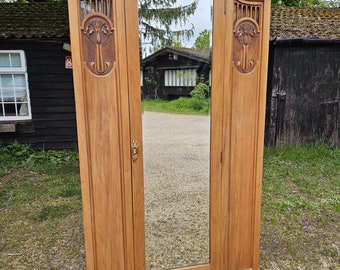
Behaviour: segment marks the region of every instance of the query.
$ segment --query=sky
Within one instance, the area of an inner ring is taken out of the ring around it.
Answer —
[[[192,47],[196,38],[197,38],[200,32],[206,29],[211,29],[211,23],[212,25],[211,16],[211,11],[210,7],[212,2],[212,0],[199,0],[199,3],[196,11],[194,15],[190,17],[189,22],[188,20],[189,27],[193,24],[195,28],[195,34],[193,38],[192,38],[188,41],[182,42],[185,46],[190,47]],[[184,5],[189,4],[194,0],[178,0],[177,3],[179,5]]]
[[[174,29],[190,29],[194,24],[194,36],[188,40],[184,39],[181,43],[186,47],[192,47],[194,43],[200,32],[206,29],[212,29],[211,12],[211,4],[214,0],[198,0],[198,5],[195,14],[189,18],[186,25],[179,27],[174,26]],[[152,53],[152,46],[148,44],[143,46],[143,57],[144,57]],[[176,6],[180,6],[187,5],[193,2],[193,0],[177,0]]]

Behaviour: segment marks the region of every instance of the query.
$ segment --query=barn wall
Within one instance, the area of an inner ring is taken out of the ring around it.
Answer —
[[[0,50],[24,50],[26,56],[30,94],[32,115],[32,121],[28,123],[18,123],[16,127],[16,132],[6,133],[0,133],[0,140],[5,144],[15,141],[32,144],[32,148],[57,149],[74,149],[77,145],[77,138],[75,108],[73,85],[72,70],[65,68],[65,57],[71,53],[62,49],[64,41],[69,42],[69,40],[60,40],[16,40],[10,41],[0,40]]]
[[[307,144],[319,141],[323,141],[330,145],[339,145],[340,140],[339,133],[339,115],[340,103],[339,99],[340,83],[340,42],[325,42],[321,43],[294,44],[288,43],[271,46],[271,62],[269,66],[270,73],[268,87],[267,114],[266,145],[286,145],[298,143]]]

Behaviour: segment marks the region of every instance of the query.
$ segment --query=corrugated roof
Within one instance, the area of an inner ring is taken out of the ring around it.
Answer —
[[[18,3],[4,3],[0,4],[0,38],[53,38],[69,36],[68,12],[66,3],[50,2],[41,3],[37,2],[38,3],[30,3],[26,4]]]
[[[16,3],[0,3],[0,38],[52,38],[69,36],[68,12],[66,3],[50,2],[37,2],[28,4]],[[281,7],[273,7],[271,14],[271,39],[280,38],[301,38],[316,37],[324,39],[340,39],[340,9],[333,9]]]
[[[272,40],[276,38],[307,38],[336,39],[340,39],[340,9],[322,8],[305,8],[283,7],[274,7],[271,12],[271,25],[270,36]]]

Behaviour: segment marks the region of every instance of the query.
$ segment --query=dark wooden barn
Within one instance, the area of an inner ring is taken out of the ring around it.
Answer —
[[[5,144],[11,143],[15,141],[31,144],[32,148],[54,149],[77,148],[77,139],[72,71],[70,67],[70,52],[66,50],[69,44],[68,13],[66,4],[52,3],[32,3],[28,4],[0,3],[0,141]]]
[[[268,80],[266,132],[266,145],[272,145],[307,144],[322,141],[332,146],[339,145],[340,139],[339,134],[340,114],[340,24],[340,9],[283,8],[272,8],[271,31],[270,56]]]
[[[210,66],[210,53],[187,48],[166,47],[143,59],[142,64],[143,75],[142,78],[142,94],[144,98],[151,98],[172,99],[181,96],[189,96],[191,91],[193,90],[197,83],[201,81],[205,82],[209,82]]]

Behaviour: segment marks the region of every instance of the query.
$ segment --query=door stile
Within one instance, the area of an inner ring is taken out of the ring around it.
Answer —
[[[262,62],[260,76],[259,81],[259,85],[260,93],[258,105],[258,119],[260,119],[258,123],[258,135],[256,144],[257,153],[256,160],[258,161],[256,165],[256,185],[255,189],[254,212],[254,241],[253,245],[254,249],[253,263],[254,269],[259,269],[260,240],[261,220],[261,201],[262,189],[263,167],[263,154],[264,144],[265,122],[266,100],[267,79],[268,75],[269,42],[270,32],[270,23],[271,1],[264,0],[263,4],[262,31],[261,50],[261,54],[260,58]]]
[[[146,266],[145,241],[144,201],[144,171],[143,156],[142,115],[140,77],[140,63],[138,31],[138,7],[137,3],[132,4],[125,0],[125,10],[124,14],[127,25],[125,32],[126,38],[126,51],[130,52],[127,61],[127,69],[129,89],[132,89],[129,92],[130,128],[130,145],[136,142],[137,144],[137,158],[135,159],[131,157],[132,162],[131,167],[131,174],[133,219],[134,267],[135,270],[145,270]]]
[[[86,147],[80,147],[80,145],[89,141],[87,129],[88,129],[88,124],[86,120],[86,101],[85,94],[82,90],[84,87],[84,79],[81,70],[83,69],[82,64],[82,57],[81,42],[79,30],[80,26],[79,24],[80,16],[80,12],[78,8],[79,3],[76,1],[69,1],[68,5],[70,32],[71,43],[73,47],[73,52],[78,51],[78,53],[73,53],[72,56],[73,78],[74,84],[75,100],[77,123],[78,149],[79,156],[83,158],[79,158],[80,170],[80,175],[82,195],[82,200],[90,201],[92,188],[87,179],[90,179],[91,172],[89,166],[88,170],[81,168],[86,168],[90,163],[90,155]],[[83,213],[83,221],[85,244],[86,259],[87,269],[95,269],[95,258],[96,258],[94,246],[95,246],[93,233],[94,231],[92,222],[85,222],[94,218],[92,216],[93,210],[91,203],[82,203]],[[75,70],[81,71],[76,73]]]
[[[129,22],[126,21],[125,12],[132,12],[126,9],[126,4],[124,0],[119,0],[112,3],[113,25],[109,22],[107,17],[95,12],[81,19],[79,7],[81,1],[69,1],[69,10],[73,64],[74,85],[77,115],[78,140],[80,161],[86,257],[88,269],[122,269],[131,270],[135,269],[135,252],[133,203],[130,144],[132,134],[130,128],[130,111],[132,112],[130,104],[130,92],[136,91],[140,92],[138,82],[133,85],[131,82],[139,71],[128,70],[128,60],[134,58],[138,60],[138,51],[128,51],[129,46],[126,29],[130,28],[129,36],[136,35],[138,44],[138,34],[136,25],[128,26]],[[91,44],[91,33],[85,32],[96,24],[107,28],[98,35],[102,35],[107,30],[111,31],[107,42]],[[105,67],[111,67],[109,71],[105,74]],[[135,14],[128,14],[137,18],[137,13],[132,9]],[[131,89],[137,85],[138,89]],[[137,2],[132,5],[137,7]],[[97,56],[92,58],[91,54]],[[98,58],[98,51],[101,57]]]
[[[225,229],[227,228],[227,213],[224,212],[223,201],[225,194],[223,193],[222,170],[222,162],[225,158],[225,147],[223,144],[223,121],[224,111],[226,108],[224,94],[225,75],[226,75],[224,66],[226,61],[225,55],[228,44],[225,37],[226,30],[225,28],[226,24],[225,13],[224,13],[226,2],[225,0],[215,0],[213,8],[213,29],[212,42],[213,46],[212,51],[212,68],[211,103],[211,132],[210,136],[211,140],[210,145],[211,149],[210,160],[210,262],[212,270],[222,270],[224,264],[225,256],[227,256],[227,248],[226,244],[228,235]]]
[[[261,190],[262,172],[262,157],[266,87],[267,61],[269,38],[269,12],[268,1],[254,1],[237,0],[225,2],[224,16],[225,40],[224,90],[223,135],[222,186],[222,206],[223,226],[221,234],[223,239],[221,239],[223,247],[222,269],[258,269]]]
[[[115,17],[117,22],[121,22],[120,27],[117,27],[117,40],[116,45],[118,53],[118,57],[121,61],[118,63],[120,84],[118,85],[117,98],[120,102],[118,103],[120,115],[119,117],[121,130],[120,139],[120,156],[123,157],[122,168],[122,177],[123,197],[122,201],[123,215],[122,220],[124,224],[124,235],[125,239],[123,248],[124,248],[125,267],[124,270],[131,270],[135,269],[134,264],[135,258],[134,247],[135,243],[134,236],[133,198],[133,182],[131,155],[131,147],[132,135],[131,131],[134,126],[132,120],[133,106],[130,106],[130,95],[140,87],[132,84],[130,77],[133,75],[134,71],[129,69],[129,59],[136,57],[132,46],[130,49],[128,42],[128,35],[127,31],[128,23],[126,20],[126,12],[130,12],[126,8],[126,1],[122,0],[119,0],[115,2]],[[129,33],[138,37],[137,29],[135,32]],[[134,90],[133,86],[138,88]]]

